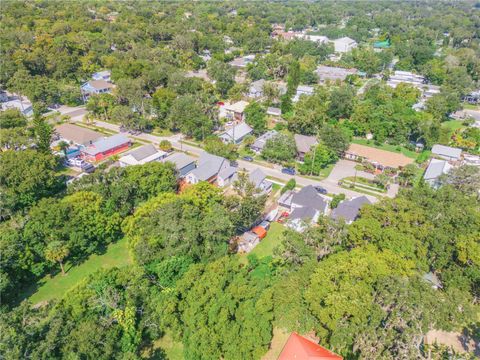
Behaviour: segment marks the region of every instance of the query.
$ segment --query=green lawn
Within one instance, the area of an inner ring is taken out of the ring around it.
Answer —
[[[183,344],[180,342],[176,342],[168,332],[163,337],[155,341],[153,345],[154,350],[159,349],[164,350],[167,360],[179,360],[184,359],[183,352]]]
[[[330,174],[335,165],[336,164],[330,164],[325,167],[326,168],[321,169],[321,170],[318,176],[314,176],[304,175],[299,174],[299,176],[307,178],[314,180],[322,180],[328,177]]]
[[[399,153],[401,153],[408,157],[415,159],[420,155],[416,152],[408,149],[402,146],[396,145],[385,144],[379,145],[375,145],[373,141],[365,139],[361,139],[356,138],[352,139],[352,143],[368,146],[383,150],[388,151]]]
[[[131,259],[128,252],[126,239],[122,239],[116,243],[109,246],[104,254],[100,255],[95,254],[91,256],[84,262],[78,266],[72,268],[68,263],[65,267],[68,275],[62,276],[60,273],[53,277],[47,276],[39,281],[40,286],[36,290],[28,299],[34,304],[41,302],[50,300],[54,298],[61,298],[68,290],[72,288],[89,275],[102,268],[120,267],[131,263]]]
[[[273,249],[281,244],[282,236],[283,231],[285,230],[285,226],[277,222],[272,222],[269,230],[266,237],[260,241],[260,242],[249,254],[254,254],[259,258],[270,256],[273,254]]]
[[[450,120],[442,123],[442,127],[448,129],[453,133],[455,130],[460,129],[464,127],[463,122],[462,120]]]

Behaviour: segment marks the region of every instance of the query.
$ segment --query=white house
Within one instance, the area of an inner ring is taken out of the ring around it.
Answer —
[[[93,74],[92,77],[93,80],[103,80],[109,82],[111,82],[111,72],[108,70],[102,70],[104,71],[100,71]]]
[[[427,183],[434,188],[438,188],[440,184],[439,179],[441,175],[448,173],[453,166],[449,164],[447,160],[441,160],[432,158],[425,172],[423,177],[426,183]]]
[[[263,88],[266,81],[264,79],[260,79],[260,80],[255,81],[250,84],[249,92],[248,96],[251,98],[259,98],[263,97]]]
[[[461,149],[442,145],[436,144],[432,147],[431,153],[432,151],[432,154],[437,156],[445,160],[450,161],[457,161],[461,159],[462,151]]]
[[[10,100],[9,100],[2,103],[2,111],[8,110],[11,109],[17,109],[24,115],[28,117],[32,116],[33,114],[33,108],[32,104],[28,99],[24,98],[23,99],[19,98],[15,98]]]
[[[217,179],[219,173],[231,167],[230,162],[226,159],[222,157],[207,153],[208,152],[202,152],[198,161],[196,168],[186,175],[186,181],[191,184],[196,184],[202,181],[207,181],[213,184]],[[224,172],[221,182],[228,178],[227,173],[228,172]]]
[[[164,158],[168,155],[166,152],[162,151],[156,149],[154,145],[148,144],[133,150],[126,155],[120,158],[119,161],[121,167],[132,165],[142,165],[151,162],[160,160]]]
[[[81,92],[85,99],[89,96],[95,94],[97,94],[110,93],[114,86],[111,83],[104,80],[91,80],[91,81],[84,83],[81,87]]]
[[[334,51],[338,53],[346,53],[357,47],[358,45],[356,41],[348,37],[343,37],[332,41],[334,45]]]
[[[293,99],[292,100],[293,102],[297,102],[299,99],[301,95],[303,95],[310,96],[314,94],[314,87],[306,85],[299,85],[297,88],[296,93]]]
[[[223,133],[219,136],[221,140],[225,143],[229,143],[238,144],[242,142],[245,138],[247,136],[252,134],[253,130],[249,125],[244,122],[241,123],[236,125],[235,124],[229,129]]]

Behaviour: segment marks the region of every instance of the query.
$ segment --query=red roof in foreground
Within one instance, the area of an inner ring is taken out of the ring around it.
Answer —
[[[278,359],[279,360],[344,360],[341,356],[337,355],[332,352],[313,342],[293,332],[288,339]]]

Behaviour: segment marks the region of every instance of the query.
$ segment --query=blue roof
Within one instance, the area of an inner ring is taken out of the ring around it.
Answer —
[[[130,142],[129,138],[122,134],[117,134],[107,138],[99,140],[86,148],[84,152],[90,155],[95,155],[112,149]]]

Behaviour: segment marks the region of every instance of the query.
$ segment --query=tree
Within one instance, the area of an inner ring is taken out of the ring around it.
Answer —
[[[351,136],[345,129],[339,126],[333,126],[328,124],[324,124],[319,132],[319,137],[323,145],[335,154],[336,157],[341,157],[343,153],[347,150],[350,144]]]
[[[208,62],[207,72],[210,78],[216,81],[215,86],[222,96],[225,96],[235,83],[235,75],[236,71],[228,63],[221,62],[214,59]]]
[[[53,262],[58,262],[59,266],[60,266],[62,275],[66,275],[63,264],[64,260],[68,257],[69,253],[69,249],[65,244],[60,241],[51,241],[47,246],[45,250],[45,256],[46,260]]]
[[[234,144],[231,143],[225,144],[218,136],[212,135],[205,139],[204,144],[204,148],[206,152],[219,156],[226,158],[232,161],[238,158],[238,153]]]
[[[211,119],[206,116],[201,105],[197,99],[190,95],[185,95],[177,98],[174,102],[167,120],[168,127],[175,132],[179,130],[185,135],[194,137],[197,139],[204,139],[212,133],[213,123]]]
[[[175,92],[170,89],[166,88],[160,88],[156,90],[152,97],[153,99],[153,106],[158,122],[159,127],[167,127],[165,121],[169,114],[172,105],[177,95]]]
[[[262,151],[262,157],[270,161],[279,163],[292,161],[296,155],[296,147],[295,142],[292,136],[290,135],[280,133],[269,139],[268,139]]]
[[[36,138],[36,143],[38,150],[44,153],[50,153],[50,145],[53,133],[52,127],[47,123],[45,119],[38,115],[36,115],[33,121],[34,127],[34,131]]]
[[[171,142],[167,140],[162,140],[161,142],[160,140],[159,146],[160,150],[167,152],[170,152],[173,148]]]
[[[480,168],[476,166],[471,166],[465,165],[460,167],[452,169],[445,175],[440,180],[442,184],[448,184],[452,186],[461,192],[465,194],[474,195],[478,194],[480,187]]]
[[[303,174],[315,175],[318,176],[322,170],[328,165],[335,161],[337,157],[332,151],[327,148],[322,144],[320,144],[311,151],[306,154],[305,155],[303,164],[300,164],[299,171]]]
[[[252,102],[248,105],[247,105],[244,112],[245,116],[245,120],[254,130],[255,134],[259,135],[266,131],[266,111],[258,102]]]
[[[412,185],[417,173],[418,169],[418,167],[414,164],[409,164],[406,166],[400,171],[399,176],[400,182],[403,186],[407,186]]]
[[[57,175],[55,171],[58,166],[58,159],[50,154],[39,153],[33,150],[17,151],[8,150],[1,153],[0,158],[1,165],[0,169],[1,207],[8,213],[25,209],[31,206],[41,198],[54,195],[64,189],[65,184],[62,176]]]
[[[347,84],[344,84],[339,87],[334,88],[330,96],[330,102],[328,110],[328,115],[332,118],[336,119],[349,118],[353,111],[355,96],[356,95],[353,87]]]
[[[27,125],[27,121],[25,117],[18,109],[10,109],[0,112],[0,129],[8,129],[13,128],[24,127]]]
[[[334,194],[331,202],[330,203],[330,207],[331,209],[335,209],[339,204],[341,202],[346,198],[344,197],[346,197],[344,193],[339,193],[341,194]]]

